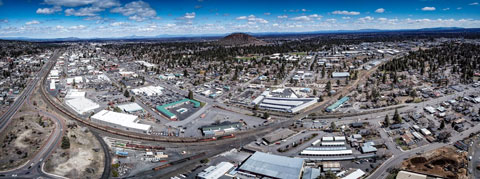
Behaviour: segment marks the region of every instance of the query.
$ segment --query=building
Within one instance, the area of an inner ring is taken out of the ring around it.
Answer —
[[[162,93],[163,87],[157,86],[145,86],[147,87],[136,88],[138,89],[134,89],[130,90],[136,95],[139,95],[154,96],[154,95],[157,96],[164,94]]]
[[[117,107],[124,111],[128,113],[134,113],[139,111],[143,111],[143,108],[139,105],[136,103],[129,103],[125,104],[117,105],[119,106]]]
[[[77,113],[81,115],[88,113],[86,112],[91,112],[100,107],[99,104],[96,103],[91,100],[84,97],[76,97],[78,98],[74,98],[66,100],[65,103],[68,107],[72,109]]]
[[[365,176],[365,172],[360,169],[358,169],[350,173],[344,177],[340,178],[343,179],[358,179],[362,177],[364,174]]]
[[[129,131],[141,133],[148,133],[150,132],[152,127],[150,125],[138,123],[138,117],[134,115],[127,114],[110,111],[106,110],[102,110],[91,117],[91,121],[98,123],[111,127]]]
[[[321,163],[322,169],[323,172],[330,171],[340,171],[341,169],[341,167],[340,162],[323,162]]]
[[[333,72],[332,74],[332,78],[346,78],[350,77],[350,73],[348,72]]]
[[[295,132],[287,128],[280,128],[282,129],[278,129],[268,134],[263,137],[263,140],[271,144],[272,143],[276,142],[276,141],[284,139],[294,134],[295,134]]]
[[[373,146],[375,146],[374,142],[366,142],[366,144],[365,142],[361,148],[362,153],[373,153],[377,152],[377,148],[375,147]]]
[[[312,168],[308,167],[310,168],[305,168],[304,172],[302,176],[302,179],[317,179],[320,175],[321,172],[320,171],[318,168]]]
[[[434,176],[432,175],[428,175],[417,173],[406,171],[399,171],[397,175],[396,179],[440,179],[441,177]]]
[[[300,179],[302,175],[303,170],[304,160],[300,158],[293,158],[275,155],[265,153],[261,152],[256,152],[249,157],[246,161],[242,163],[238,170],[258,177],[259,178],[266,177],[270,178],[289,179]]]
[[[349,97],[346,96],[342,98],[333,104],[326,108],[327,113],[328,112],[332,112],[338,108],[342,105],[349,100]]]
[[[300,111],[318,102],[318,98],[298,98],[296,94],[292,90],[288,88],[283,88],[277,89],[271,91],[265,91],[253,100],[251,104],[253,105],[257,105],[261,108],[269,110],[285,112],[290,113],[295,113]]]
[[[200,102],[193,100],[185,98],[185,99],[171,103],[163,105],[156,106],[156,109],[168,118],[168,119],[173,120],[177,120],[177,116],[168,110],[170,108],[172,108],[177,107],[186,103],[192,103],[196,109],[197,108],[200,107]]]
[[[242,127],[242,123],[236,122],[230,123],[232,122],[225,122],[223,123],[212,125],[202,127],[202,132],[205,136],[218,135],[222,135],[226,133],[230,133],[234,132],[238,130]]]
[[[198,178],[203,179],[217,179],[221,177],[226,173],[231,170],[234,166],[234,165],[228,162],[222,162],[214,166],[210,166],[205,169],[197,175]]]

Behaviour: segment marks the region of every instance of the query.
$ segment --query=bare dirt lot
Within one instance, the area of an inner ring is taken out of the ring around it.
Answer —
[[[30,111],[31,112],[19,113],[13,118],[11,123],[6,127],[5,131],[0,134],[1,147],[0,158],[0,170],[5,170],[15,168],[23,164],[38,151],[41,146],[48,138],[53,130],[54,126],[52,122],[48,118],[34,113]]]
[[[410,158],[402,163],[402,169],[420,173],[422,173],[448,178],[467,179],[468,177],[466,176],[467,172],[466,167],[467,167],[466,154],[462,152],[457,152],[457,150],[452,147],[444,147],[434,151],[420,155]]]
[[[47,161],[45,167],[46,171],[52,173],[70,178],[100,178],[103,172],[104,166],[103,159],[104,161],[104,154],[101,148],[100,144],[87,128],[79,126],[74,122],[70,122],[67,124],[68,128],[65,137],[68,138],[69,147],[64,146],[64,141],[62,140],[61,147],[57,148]]]

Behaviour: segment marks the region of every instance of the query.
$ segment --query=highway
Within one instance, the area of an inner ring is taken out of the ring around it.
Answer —
[[[38,113],[51,119],[55,126],[53,131],[37,153],[29,160],[24,164],[17,168],[6,171],[0,171],[0,177],[10,178],[14,177],[23,178],[34,178],[38,177],[51,178],[63,178],[63,177],[47,173],[43,170],[44,162],[56,148],[58,146],[65,131],[65,126],[64,122],[61,117],[59,117],[53,114],[37,108],[30,103],[30,96],[34,90],[38,82],[39,81],[48,74],[49,70],[55,63],[60,54],[57,50],[51,57],[48,62],[36,76],[28,84],[26,88],[19,98],[15,102],[10,108],[6,115],[2,116],[2,125],[7,125],[21,106],[27,101],[28,105],[32,106],[32,108],[36,108]],[[5,126],[2,126],[1,132],[3,132]]]

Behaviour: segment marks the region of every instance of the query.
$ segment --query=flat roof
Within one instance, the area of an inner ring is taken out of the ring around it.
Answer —
[[[118,105],[119,108],[125,111],[129,112],[133,112],[143,110],[143,108],[139,105],[136,103],[126,103],[128,104],[124,104]]]
[[[205,169],[197,175],[199,178],[206,179],[217,179],[224,175],[227,172],[234,167],[234,165],[228,162],[222,162],[215,166],[211,166]]]
[[[343,179],[357,179],[363,176],[364,174],[365,176],[365,172],[360,169],[357,169],[357,170],[342,178]]]
[[[304,150],[299,154],[304,155],[320,155],[318,156],[325,155],[349,155],[353,153],[352,150],[332,150],[328,151],[322,150]]]
[[[256,152],[251,156],[240,166],[239,170],[261,175],[275,178],[288,179],[299,178],[302,172],[303,168],[304,159],[298,158],[293,158],[282,156],[269,154],[261,152]]]
[[[95,109],[100,107],[99,105],[91,100],[84,97],[78,97],[76,98],[70,99],[65,101],[66,104],[76,112],[79,114],[84,114],[84,113]]]
[[[146,131],[150,129],[151,127],[150,125],[137,123],[135,122],[138,117],[134,115],[127,114],[110,111],[106,110],[102,110],[91,117],[93,119],[94,119],[114,124],[130,128],[132,128]]]

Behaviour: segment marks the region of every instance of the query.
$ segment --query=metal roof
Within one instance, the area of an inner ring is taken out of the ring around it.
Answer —
[[[288,179],[299,178],[301,173],[302,173],[304,160],[300,158],[292,158],[281,156],[269,154],[261,152],[256,152],[242,164],[239,170],[265,176],[276,178],[282,178]]]

